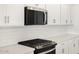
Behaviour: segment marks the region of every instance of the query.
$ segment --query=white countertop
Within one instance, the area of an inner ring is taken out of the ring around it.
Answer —
[[[57,43],[61,43],[61,42],[69,40],[69,39],[78,38],[79,36],[78,34],[62,34],[64,35],[60,35],[48,38],[48,39],[56,42]]]
[[[5,53],[10,54],[8,53],[13,54],[28,54],[33,53],[34,49],[29,47],[17,44],[13,44],[15,45],[12,45],[0,48],[0,53]]]
[[[17,54],[25,54],[23,53],[30,54],[28,53],[32,54],[29,52],[33,52],[34,50],[34,48],[32,48],[22,45],[16,44],[12,44],[14,45],[10,45],[5,47],[1,47],[0,49],[0,53],[7,53],[14,54],[12,53]],[[56,42],[58,44],[64,41],[67,41],[75,38],[79,38],[79,34],[61,34],[63,35],[54,36],[47,38],[47,40],[51,40]]]

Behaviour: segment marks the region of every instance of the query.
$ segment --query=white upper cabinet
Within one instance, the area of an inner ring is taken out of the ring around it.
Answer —
[[[71,25],[72,23],[71,14],[71,10],[72,6],[71,5],[67,5],[67,20],[69,21],[66,23]]]
[[[17,4],[5,4],[7,5],[3,4],[1,5],[0,6],[0,25],[3,26],[23,26],[24,24],[24,5],[19,4],[21,5]]]
[[[65,4],[61,4],[60,9],[61,9],[60,14],[61,12],[60,18],[61,16],[61,24],[70,24],[70,5]]]
[[[47,3],[46,8],[48,11],[48,24],[53,25],[70,25],[72,21],[71,20],[71,6],[67,4],[48,4]]]
[[[0,5],[0,26],[5,25],[6,21],[6,8],[5,10],[6,6],[7,5],[2,5],[4,4]]]
[[[61,4],[63,5],[57,4],[26,4],[28,5],[24,4],[23,5],[21,4],[0,4],[0,26],[24,26],[24,6],[28,6],[30,8],[29,6],[33,7],[34,10],[44,11],[48,11],[48,18],[47,16],[48,20],[48,25],[59,25],[66,24],[64,25],[68,24],[72,24],[71,15],[70,17],[71,13],[71,6],[67,4]]]
[[[56,25],[60,24],[60,5],[58,4],[50,4],[46,5],[46,7],[48,11],[48,24],[51,25],[55,25],[56,23]]]
[[[67,16],[67,5],[63,5],[65,4],[61,5],[60,9],[61,7],[61,12],[60,10],[61,13],[61,17],[60,15],[61,19],[61,24],[67,24],[68,21]]]
[[[24,24],[24,5],[18,4],[13,4],[11,5],[7,5],[7,16],[8,20],[7,18],[8,23],[6,24],[13,26],[23,26]]]

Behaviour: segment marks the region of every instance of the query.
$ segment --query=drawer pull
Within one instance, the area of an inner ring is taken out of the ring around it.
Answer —
[[[62,49],[62,53],[64,53],[64,49]]]

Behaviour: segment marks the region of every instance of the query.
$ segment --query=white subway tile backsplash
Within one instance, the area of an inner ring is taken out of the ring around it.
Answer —
[[[37,25],[39,26],[30,26],[20,27],[16,27],[12,28],[14,27],[5,28],[1,28],[0,31],[0,46],[3,46],[8,45],[12,43],[12,44],[15,43],[20,42],[18,41],[28,40],[34,38],[46,38],[54,36],[68,32],[67,31],[67,27],[65,26],[49,26],[41,25],[43,26]]]

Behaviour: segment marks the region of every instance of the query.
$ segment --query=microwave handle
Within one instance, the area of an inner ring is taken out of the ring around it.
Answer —
[[[44,24],[46,24],[47,20],[46,21],[47,15],[46,17],[46,12],[44,12],[44,17],[45,15],[44,20]]]

